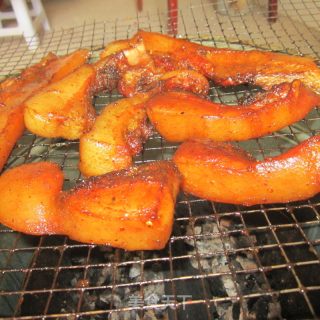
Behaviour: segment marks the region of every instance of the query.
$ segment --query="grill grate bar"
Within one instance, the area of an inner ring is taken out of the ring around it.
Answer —
[[[43,316],[24,316],[18,318],[20,319],[47,319],[59,317],[66,317],[75,316],[79,317],[87,315],[90,316],[108,314],[110,310],[94,310],[96,311],[91,311],[75,313],[66,313],[52,314]],[[113,309],[112,312],[133,311],[147,310],[151,308],[147,306],[146,307],[138,308],[137,307],[131,308]],[[273,294],[290,293],[299,292],[295,289],[289,289],[285,290],[274,291]],[[187,304],[201,304],[205,303],[205,300],[198,300],[194,301],[188,301]],[[260,296],[257,294],[249,294],[242,297],[247,298],[253,298]],[[184,307],[182,303],[177,302],[176,304],[172,303],[168,306],[173,307],[180,306]],[[210,301],[215,302],[224,302],[227,300],[223,298],[219,298]],[[310,288],[310,290],[319,290],[319,286]],[[154,305],[154,307],[163,307],[163,305],[159,304],[158,305]],[[265,295],[272,295],[270,293]]]
[[[20,311],[21,305],[23,301],[23,295],[27,290],[27,285],[29,280],[32,273],[30,270],[27,273],[24,284],[23,284],[22,288],[22,292],[19,292],[19,297],[18,302],[15,309],[13,316],[16,317]],[[35,265],[37,256],[38,256],[43,239],[42,236],[39,242],[39,245],[34,252],[30,266],[31,268]]]
[[[227,259],[228,263],[228,267],[230,270],[233,283],[237,294],[236,298],[240,303],[240,308],[242,309],[243,315],[244,318],[248,318],[248,314],[246,308],[245,309],[244,297],[241,293],[236,279],[236,273],[231,262],[229,257],[228,250],[223,240],[223,232],[220,227],[217,223],[217,227],[219,231],[222,244],[223,251],[225,256]],[[214,214],[217,215],[217,211],[214,202],[212,205]],[[217,222],[218,221],[218,217],[216,217]]]
[[[114,268],[121,265],[113,264],[108,265],[104,264],[87,264],[85,268],[77,266],[53,267],[45,267],[22,269],[15,269],[5,270],[1,271],[2,274],[9,273],[15,273],[17,272],[26,273],[34,271],[46,271],[50,270],[55,271],[72,270],[92,268],[106,266],[112,268]],[[302,261],[300,262],[279,264],[272,266],[263,266],[249,269],[253,272],[261,270],[265,272],[274,269],[279,269],[290,266],[293,267],[306,266],[320,263],[319,260],[310,260],[308,261]],[[134,284],[147,284],[158,283],[164,281],[178,280],[179,278],[172,276],[170,279],[146,281],[140,281],[136,283],[132,282],[130,283]],[[158,259],[157,262],[162,261],[172,261],[184,259],[192,259],[197,258],[197,255],[186,255],[178,258],[173,256],[172,259]],[[210,273],[211,276],[222,275],[229,275],[232,273],[231,272],[222,272]],[[17,294],[19,291],[14,291],[6,292],[2,291],[0,295],[6,295]],[[215,254],[207,255],[199,254],[199,258],[210,258]],[[134,261],[138,263],[147,262],[154,262],[155,260],[139,260],[141,261]],[[186,277],[189,279],[199,278],[199,275]],[[238,270],[237,273],[244,273],[249,270]],[[103,288],[106,286],[94,286],[95,289],[99,288]],[[267,249],[278,248],[278,246],[271,246]],[[250,251],[255,249],[259,250],[259,247],[250,248]],[[124,286],[120,284],[116,285],[115,283],[114,287],[119,287]],[[228,254],[232,254],[237,252],[232,252],[228,251]],[[218,252],[217,254],[223,254],[223,252]],[[125,264],[120,266],[126,266]],[[58,291],[61,289],[57,289]],[[239,250],[240,253],[243,249],[241,251]]]
[[[300,292],[302,293],[304,297],[307,302],[309,308],[311,312],[313,317],[316,317],[316,315],[313,307],[305,291],[305,287],[302,284],[286,253],[283,247],[283,245],[279,239],[275,231],[275,228],[270,221],[270,220],[267,215],[265,215],[268,222],[270,226],[272,232],[277,242],[279,248],[282,255],[285,259],[286,263],[288,267],[291,271],[294,276],[299,288],[300,288]]]
[[[295,292],[319,290],[320,286],[318,285],[316,286],[308,286],[300,288],[291,288],[279,290],[274,290],[261,293],[242,294],[241,297],[244,298],[256,297],[261,296],[273,294],[277,294]],[[57,292],[66,292],[64,293],[73,292],[77,292],[87,290],[84,288],[71,288],[67,289],[63,288],[59,289],[55,288],[56,289],[48,289],[26,290],[25,289],[24,294],[32,294],[47,293],[51,294]],[[215,273],[204,275],[199,275],[195,277],[188,276],[177,278],[168,279],[162,280],[167,283],[172,283],[172,281],[183,281],[193,279],[205,279],[208,277],[213,277],[219,275],[232,275],[231,270],[230,272],[220,273]],[[211,299],[206,302],[211,301],[228,301],[238,297],[238,294],[233,296],[223,297]],[[149,281],[142,282],[132,283],[133,286],[154,284],[161,283],[161,280],[149,282]],[[90,290],[111,289],[113,286],[90,286]],[[16,295],[22,293],[19,291],[11,291],[13,292],[4,293],[0,294],[3,296],[7,296]],[[276,267],[272,267],[271,269],[279,269],[283,267],[281,265]],[[113,288],[120,288],[126,285],[117,285]],[[255,272],[261,269],[253,269],[249,271]],[[241,274],[241,272],[235,272],[235,274]],[[264,271],[268,269],[265,267]],[[287,265],[284,266],[288,267]]]
[[[63,248],[61,251],[60,257],[58,261],[57,266],[55,266],[53,267],[54,271],[54,277],[52,282],[51,289],[53,289],[56,287],[59,270],[61,267],[62,258],[63,254]],[[44,314],[45,316],[48,312],[49,307],[52,297],[52,290],[50,290],[49,296],[46,303],[44,311],[43,315]],[[65,237],[64,242],[64,246],[66,246],[67,239]],[[47,267],[46,270],[48,270]]]

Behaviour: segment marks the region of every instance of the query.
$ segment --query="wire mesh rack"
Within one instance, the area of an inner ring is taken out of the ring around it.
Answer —
[[[119,249],[79,243],[62,236],[47,236],[37,237],[22,234],[0,226],[0,317],[29,319],[247,319],[316,318],[320,316],[320,196],[301,202],[245,207],[212,202],[181,193],[177,200],[173,233],[165,249],[160,251],[127,252]],[[278,14],[275,22],[269,23],[266,1],[249,1],[241,10],[234,7],[235,1],[198,2],[178,10],[177,36],[208,45],[245,49],[258,48],[311,56],[319,62],[320,3],[315,0],[280,0],[278,4]],[[0,41],[0,75],[4,77],[17,74],[20,69],[37,61],[49,51],[65,54],[81,47],[91,48],[95,56],[110,40],[131,37],[139,28],[166,33],[168,29],[167,13],[157,12],[121,21],[96,22],[73,28],[42,35],[42,43],[36,51],[30,51],[23,39],[10,38]],[[23,163],[45,160],[56,162],[62,167],[65,175],[65,189],[69,188],[82,179],[78,169],[78,141],[67,141],[60,139],[47,139],[25,132],[13,151],[5,170]],[[239,144],[260,159],[278,154],[320,131],[320,114],[316,108],[302,121],[268,136]],[[171,158],[178,145],[164,140],[155,132],[145,145],[142,153],[134,159],[139,163]],[[245,86],[226,89],[212,85],[210,94],[211,100],[233,104],[260,89]],[[106,104],[119,98],[117,93],[101,93],[93,100],[98,111]]]

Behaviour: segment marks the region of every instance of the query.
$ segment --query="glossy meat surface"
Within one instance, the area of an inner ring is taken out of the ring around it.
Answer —
[[[90,179],[83,184],[65,194],[62,198],[62,206],[64,210],[63,218],[63,232],[73,239],[79,241],[92,243],[105,244],[129,250],[141,250],[162,249],[167,242],[172,230],[175,200],[179,187],[179,175],[172,163],[168,162],[157,162],[150,164],[110,173],[102,176]]]
[[[80,161],[79,168],[83,175],[88,176],[94,176],[129,167],[132,163],[132,157],[142,150],[142,144],[148,137],[152,133],[147,123],[147,116],[144,104],[149,97],[149,94],[139,94],[134,97],[120,100],[106,106],[102,112],[97,118],[92,129],[80,138]]]
[[[75,240],[83,242],[109,245],[129,250],[148,250],[161,249],[166,245],[172,230],[175,201],[180,186],[180,175],[172,162],[160,161],[111,173],[86,180],[73,189],[66,192],[61,191],[63,182],[63,174],[56,164],[44,162],[23,165],[7,171],[0,176],[0,222],[5,225],[15,230],[29,234],[61,234],[66,235]]]
[[[144,105],[149,96],[146,94],[139,94],[134,97],[120,100],[106,106],[96,120],[92,129],[80,138],[80,162],[79,167],[82,174],[86,176],[91,176],[100,175],[111,171],[123,169],[129,167],[132,163],[132,157],[142,150],[142,144],[150,135],[151,131],[147,123],[147,117]]]
[[[216,48],[204,46],[184,40],[171,37],[157,33],[139,31],[131,40],[132,43],[142,39],[147,52],[153,55],[162,56],[162,58],[156,60],[161,64],[156,66],[171,69],[191,69],[199,72],[223,86],[235,85],[243,83],[253,83],[261,86],[266,89],[274,85],[299,79],[308,87],[320,95],[320,70],[312,59],[309,58],[256,50],[246,51]]]
[[[27,129],[40,136],[47,137],[60,137],[71,140],[80,138],[80,136],[92,127],[95,117],[95,111],[92,105],[92,92],[95,85],[96,77],[96,70],[90,65],[83,65],[68,76],[59,81],[53,83],[47,86],[29,99],[24,103],[25,107],[24,118]]]
[[[19,77],[10,78],[0,83],[0,172],[6,162],[10,153],[16,142],[22,134],[25,128],[23,116],[24,109],[23,102],[33,94],[51,82],[57,81],[73,71],[81,65],[85,63],[89,55],[88,50],[78,50],[71,54],[60,58],[53,54],[49,54],[38,63],[24,70]]]
[[[13,148],[17,141],[22,135],[25,128],[23,116],[23,109],[22,105],[15,107],[11,107],[3,105],[4,106],[0,106],[0,173],[6,163]]]
[[[42,162],[38,163],[25,164],[5,172],[0,176],[0,222],[5,225],[15,230],[30,234],[53,234],[59,231],[57,221],[58,209],[57,204],[60,194],[63,182],[63,174],[57,165],[49,162]]]
[[[320,97],[307,88],[298,80],[290,84],[286,83],[275,86],[269,91],[265,93],[257,95],[250,103],[237,106],[231,106],[214,103],[196,96],[189,93],[175,92],[171,92],[159,94],[151,98],[147,103],[147,111],[149,118],[161,135],[168,141],[183,141],[194,138],[206,138],[218,141],[224,141],[245,140],[262,136],[280,129],[303,118],[313,107],[320,105]]]
[[[182,186],[185,191],[199,197],[218,202],[249,205],[268,203],[287,202],[307,199],[317,194],[320,190],[320,136],[312,137],[281,155],[261,161],[257,161],[244,151],[226,143],[220,143],[209,141],[187,141],[180,146],[174,156],[174,160],[183,178]]]
[[[19,105],[31,95],[49,83],[60,80],[75,70],[86,62],[89,56],[89,51],[85,49],[82,49],[65,56],[59,57],[51,53],[46,56],[38,63],[25,69],[19,76],[7,79],[0,84],[0,99],[1,103],[11,107]]]

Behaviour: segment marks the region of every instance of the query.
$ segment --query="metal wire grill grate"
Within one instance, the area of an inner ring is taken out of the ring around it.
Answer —
[[[315,318],[320,315],[319,299],[320,295],[320,196],[302,202],[246,207],[214,203],[181,193],[177,202],[173,234],[166,248],[157,252],[131,252],[99,246],[78,243],[61,236],[34,237],[21,234],[0,226],[0,316],[27,319],[162,319]],[[278,19],[272,24],[268,23],[266,3],[252,0],[241,12],[223,1],[194,3],[191,7],[182,7],[178,12],[178,35],[204,44],[244,49],[259,48],[308,55],[319,59],[320,6],[318,1],[281,0],[278,4]],[[129,37],[139,28],[167,32],[167,15],[159,12],[136,17],[132,20],[85,24],[79,27],[43,35],[41,46],[33,52],[29,51],[24,41],[12,38],[0,41],[0,76],[15,75],[18,70],[34,62],[50,50],[63,54],[81,47],[91,48],[96,54],[108,41]],[[71,188],[81,177],[78,170],[78,142],[40,138],[26,132],[17,144],[5,169],[24,163],[47,160],[60,164],[65,174],[65,189]],[[320,131],[320,113],[315,109],[303,121],[265,137],[240,144],[260,159],[281,153],[289,147]],[[178,146],[164,140],[155,132],[147,142],[141,155],[136,157],[135,162],[140,163],[162,159],[170,159]],[[246,87],[227,89],[211,86],[211,100],[233,104],[258,89]],[[105,104],[120,98],[117,94],[101,94],[95,98],[95,106],[100,110]]]

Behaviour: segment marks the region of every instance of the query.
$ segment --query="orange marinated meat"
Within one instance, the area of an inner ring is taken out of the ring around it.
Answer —
[[[43,137],[60,137],[71,140],[80,138],[81,135],[91,129],[95,118],[95,110],[92,105],[92,101],[96,78],[96,72],[93,66],[87,64],[82,66],[64,78],[49,85],[39,91],[24,103],[24,119],[27,129],[33,133]]]
[[[22,165],[4,172],[0,177],[0,222],[5,225],[15,230],[29,234],[41,235],[42,234],[55,234],[59,230],[57,221],[58,209],[57,205],[63,183],[63,174],[58,165],[48,162],[42,162],[38,163],[33,163]]]
[[[166,161],[159,161],[91,178],[81,183],[71,190],[62,192],[63,174],[59,167],[53,163],[43,162],[22,165],[7,171],[0,176],[0,222],[13,229],[24,233],[37,235],[52,234],[60,234],[67,235],[72,239],[83,242],[108,245],[129,250],[147,250],[162,249],[166,244],[172,231],[175,202],[180,183],[180,175],[172,162]]]
[[[259,137],[273,132],[302,119],[312,108],[320,105],[320,96],[304,86],[298,79],[290,84],[286,83],[275,86],[270,90],[264,93],[259,94],[248,103],[234,106],[215,103],[201,98],[189,93],[175,92],[161,93],[151,98],[147,103],[147,111],[149,118],[159,133],[168,141],[184,141],[188,139],[199,138],[206,138],[218,141],[225,141],[244,140]]]
[[[203,75],[196,71],[183,68],[168,70],[160,65],[156,66],[153,57],[147,52],[143,43],[141,40],[136,42],[128,40],[121,40],[110,43],[102,53],[100,61],[107,59],[111,59],[115,62],[111,74],[115,70],[119,81],[117,85],[119,92],[126,97],[131,97],[139,93],[154,91],[159,91],[180,90],[189,91],[204,96],[208,94],[209,88],[209,84],[207,79]]]
[[[174,38],[154,32],[139,31],[129,42],[131,45],[142,40],[146,50],[153,58],[157,67],[161,67],[168,70],[177,69],[191,69],[197,71],[221,85],[225,86],[242,84],[243,83],[251,83],[262,86],[263,88],[268,89],[274,85],[286,82],[291,82],[296,79],[300,79],[307,87],[320,94],[320,70],[314,61],[310,58],[283,54],[258,50],[236,50],[210,47],[190,42],[186,40]]]
[[[147,122],[147,117],[144,105],[150,94],[138,94],[131,98],[121,99],[115,102],[105,106],[102,112],[97,118],[91,130],[80,137],[80,161],[79,168],[83,175],[88,176],[100,175],[111,171],[123,169],[129,167],[132,163],[132,157],[141,151],[143,142],[151,135],[151,129]]]
[[[38,63],[24,70],[20,76],[8,79],[0,83],[0,170],[3,168],[16,142],[22,134],[25,128],[23,116],[24,110],[23,102],[39,90],[52,82],[58,81],[85,63],[89,56],[88,50],[78,50],[71,54],[63,57],[58,57],[51,53],[49,54]]]
[[[63,195],[61,206],[63,208],[62,233],[66,234],[72,239],[83,242],[105,244],[129,250],[143,250],[162,249],[166,244],[172,231],[175,201],[179,189],[180,177],[178,172],[172,163],[161,161],[119,171],[115,171],[98,177],[91,178],[79,186]]]
[[[122,76],[118,84],[118,89],[121,94],[126,97],[131,97],[139,93],[154,92],[164,92],[176,90],[192,92],[193,93],[202,96],[206,96],[209,91],[209,82],[204,76],[197,72],[192,70],[177,70],[165,72],[159,72],[159,70],[154,70],[146,68],[133,68],[127,70]]]
[[[281,155],[263,160],[258,161],[244,151],[227,143],[215,142],[209,140],[203,141],[187,141],[180,146],[174,156],[174,161],[183,177],[182,186],[185,191],[199,197],[218,202],[247,205],[251,205],[267,203],[281,203],[307,199],[317,194],[320,190],[320,135],[310,138]]]

